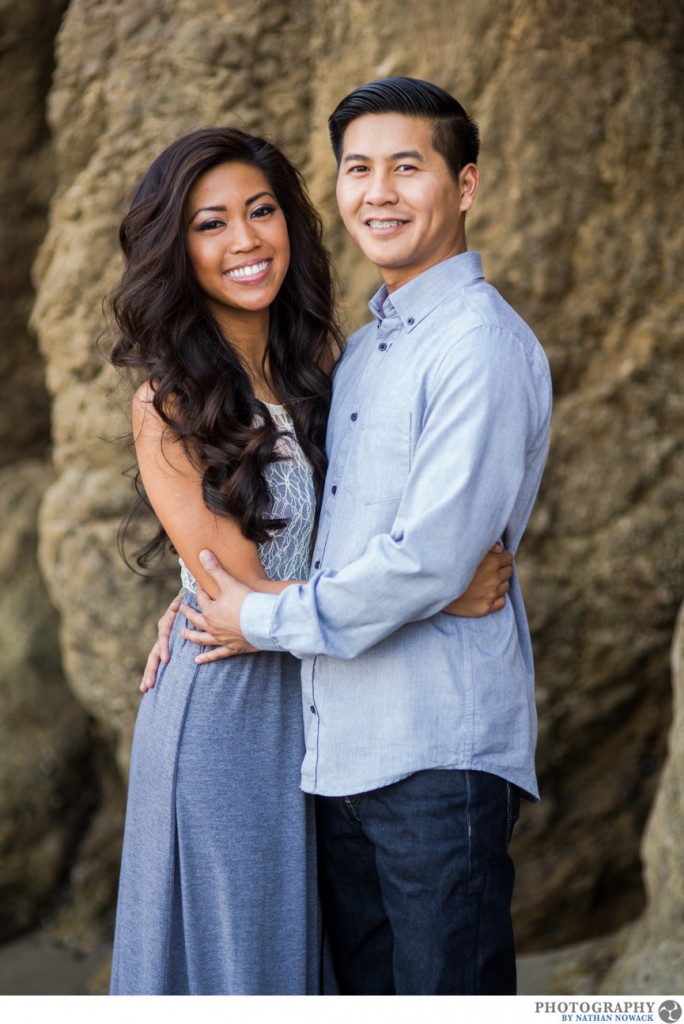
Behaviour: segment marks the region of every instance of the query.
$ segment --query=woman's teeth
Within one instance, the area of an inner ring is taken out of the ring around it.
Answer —
[[[263,261],[259,263],[247,266],[236,268],[227,272],[227,276],[234,279],[247,278],[256,276],[264,271],[268,267],[269,261]]]

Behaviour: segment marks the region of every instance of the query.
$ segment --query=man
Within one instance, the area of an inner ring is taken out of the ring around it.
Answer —
[[[453,595],[464,591],[484,553],[498,541],[515,553],[536,496],[549,445],[551,389],[547,359],[530,329],[483,278],[479,254],[467,252],[464,220],[478,195],[478,128],[455,99],[431,83],[394,77],[364,85],[342,100],[328,122],[338,166],[337,199],[345,226],[365,256],[379,268],[384,283],[370,303],[373,321],[352,336],[337,369],[328,437],[330,463],[309,584],[290,587],[278,597],[252,593],[224,573],[210,554],[203,556],[222,590],[216,602],[201,595],[202,617],[186,608],[189,620],[235,652],[247,647],[289,651],[302,658],[306,743],[301,787],[316,796],[322,899],[341,991],[361,994],[498,994],[515,992],[515,958],[510,913],[514,870],[507,850],[521,794],[537,799],[534,760],[536,733],[531,647],[523,604],[515,573],[506,607],[496,615],[471,620],[439,614]]]

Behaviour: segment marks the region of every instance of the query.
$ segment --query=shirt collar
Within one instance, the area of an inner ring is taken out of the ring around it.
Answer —
[[[440,262],[416,277],[390,295],[384,283],[370,301],[369,307],[373,316],[379,321],[396,316],[401,319],[404,329],[409,333],[453,291],[483,277],[481,255],[476,252],[465,252]]]

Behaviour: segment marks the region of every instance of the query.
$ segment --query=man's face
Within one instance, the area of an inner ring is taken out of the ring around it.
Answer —
[[[432,124],[422,118],[391,113],[365,115],[351,122],[345,132],[336,192],[340,212],[348,232],[367,258],[379,267],[389,291],[393,291],[444,259],[465,251],[464,213],[472,205],[478,185],[478,169],[470,163],[461,171],[458,182],[454,180],[443,157],[432,146]]]

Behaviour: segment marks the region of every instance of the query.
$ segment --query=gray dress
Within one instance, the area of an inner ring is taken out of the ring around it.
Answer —
[[[193,662],[199,648],[179,635],[187,621],[179,615],[172,633],[170,662],[161,668],[155,687],[142,697],[134,735],[111,981],[111,994],[319,994],[321,932],[316,887],[313,804],[299,789],[303,744],[300,663],[289,655],[262,652],[200,666]],[[260,548],[262,563],[271,579],[306,579],[314,514],[314,496],[310,468],[293,437],[280,441],[289,457],[268,469],[274,516],[288,518],[288,526]],[[269,407],[279,427],[291,430],[291,421],[281,406]],[[184,598],[193,604],[195,582],[183,566]]]

